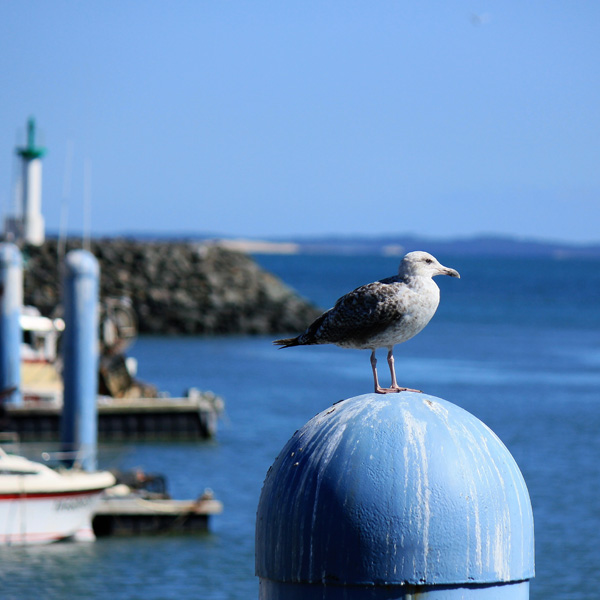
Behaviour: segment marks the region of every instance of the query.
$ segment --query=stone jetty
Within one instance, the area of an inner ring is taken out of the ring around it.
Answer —
[[[139,333],[170,334],[270,334],[303,330],[321,312],[276,277],[260,268],[248,255],[215,245],[191,242],[141,241],[117,238],[92,239],[89,249],[98,259],[101,270],[100,297],[128,297],[137,316]],[[24,248],[24,302],[35,306],[45,315],[54,315],[60,302],[59,245],[57,239],[48,239],[42,247],[29,246]],[[81,247],[81,240],[68,240],[65,251]]]

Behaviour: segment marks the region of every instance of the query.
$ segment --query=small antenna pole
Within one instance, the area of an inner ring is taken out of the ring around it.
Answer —
[[[90,244],[91,228],[91,200],[92,178],[92,173],[91,160],[87,157],[84,162],[84,208],[83,239],[83,249],[90,251],[91,243]]]
[[[63,182],[62,199],[60,215],[59,234],[59,239],[57,249],[58,264],[61,264],[66,251],[66,246],[68,219],[69,203],[71,191],[73,158],[74,150],[74,144],[73,140],[68,140],[66,152],[64,178]]]

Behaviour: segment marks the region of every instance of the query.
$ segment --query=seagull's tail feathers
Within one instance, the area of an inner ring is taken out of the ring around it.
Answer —
[[[327,343],[331,340],[324,339],[321,333],[321,327],[331,311],[327,311],[313,322],[303,333],[293,338],[287,338],[273,341],[274,344],[284,348],[302,345],[313,345]]]
[[[273,341],[273,345],[274,344],[281,347],[279,348],[284,348],[296,346],[301,345],[299,338],[301,336],[297,336],[299,337],[281,339]]]

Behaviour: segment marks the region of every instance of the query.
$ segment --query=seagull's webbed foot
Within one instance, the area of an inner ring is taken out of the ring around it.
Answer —
[[[399,386],[387,388],[382,388],[378,386],[375,389],[375,393],[381,394],[396,393],[407,391],[408,392],[423,393],[422,390],[413,389]]]
[[[375,389],[375,393],[380,394],[382,394],[395,393],[400,391],[400,389],[385,388],[379,387],[381,386],[376,386]]]
[[[415,389],[397,386],[396,387],[390,388],[389,387],[389,391],[394,392],[401,392],[405,391],[419,393],[423,393],[422,390]]]

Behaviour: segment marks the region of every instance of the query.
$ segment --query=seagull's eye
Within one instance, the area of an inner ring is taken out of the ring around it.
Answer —
[[[425,262],[428,264],[429,264],[433,263],[432,259],[428,258],[424,260],[426,261]]]

